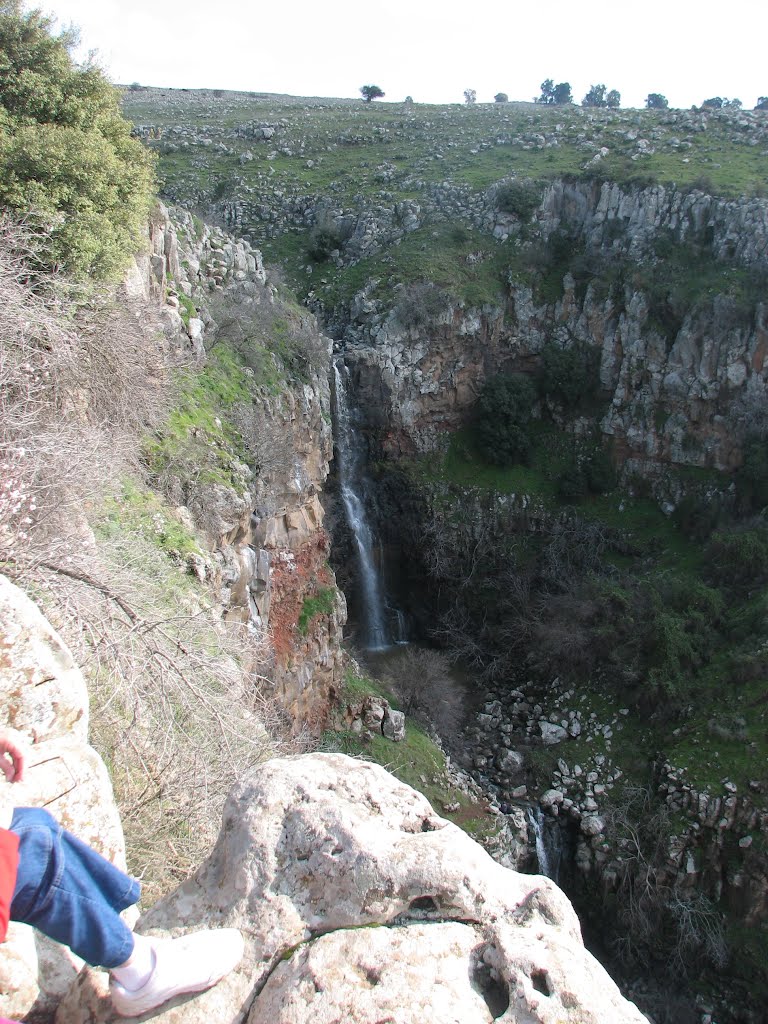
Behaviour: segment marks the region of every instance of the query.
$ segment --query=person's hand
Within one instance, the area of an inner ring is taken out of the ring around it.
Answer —
[[[25,762],[25,755],[12,733],[4,730],[0,730],[0,768],[8,782],[19,782],[23,781]]]

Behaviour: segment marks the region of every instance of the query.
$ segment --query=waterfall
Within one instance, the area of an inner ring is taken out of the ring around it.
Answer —
[[[544,815],[540,807],[536,805],[527,808],[527,816],[529,824],[534,834],[539,873],[557,882],[559,874],[560,860],[560,848],[553,834],[552,824]]]
[[[362,497],[364,490],[364,452],[350,412],[348,397],[349,371],[340,358],[333,361],[334,375],[334,405],[336,433],[336,454],[340,492],[348,523],[354,539],[360,574],[364,622],[364,646],[370,650],[381,649],[389,645],[382,585],[374,556],[374,542]]]

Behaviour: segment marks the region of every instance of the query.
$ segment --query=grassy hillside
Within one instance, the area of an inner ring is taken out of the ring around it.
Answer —
[[[145,89],[125,92],[123,105],[126,115],[150,137],[150,146],[160,154],[160,176],[170,194],[217,191],[232,198],[258,194],[260,189],[283,189],[298,194],[332,194],[341,202],[359,195],[392,199],[417,198],[425,184],[447,180],[481,189],[510,174],[544,180],[564,174],[599,176],[617,181],[650,180],[686,187],[706,176],[718,195],[764,194],[768,187],[768,116],[767,112],[611,110],[540,106],[530,103],[477,104],[472,106],[376,103],[226,92]],[[252,153],[253,160],[240,161],[244,153]],[[607,149],[596,164],[593,157]],[[270,129],[262,139],[260,128]]]

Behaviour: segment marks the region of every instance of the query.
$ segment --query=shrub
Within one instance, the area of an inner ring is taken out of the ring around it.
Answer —
[[[495,199],[497,208],[502,212],[515,214],[522,220],[528,220],[541,203],[541,188],[530,180],[522,180],[514,179],[503,183],[497,187]]]
[[[582,469],[575,462],[560,473],[556,481],[557,493],[560,500],[567,502],[575,502],[586,496],[588,488],[586,476]]]
[[[739,502],[745,512],[756,512],[768,506],[768,445],[764,438],[752,438],[745,444],[743,452],[743,462],[736,476],[736,483]]]
[[[451,671],[449,658],[440,651],[409,646],[394,655],[387,663],[387,672],[384,681],[398,699],[406,716],[415,718],[422,726],[436,728],[440,736],[447,739],[454,735],[462,717],[461,691]]]
[[[311,230],[308,247],[308,255],[315,262],[322,262],[328,259],[333,251],[340,249],[343,241],[339,231],[331,225],[317,225]]]
[[[716,531],[706,550],[706,555],[710,570],[715,580],[737,586],[750,586],[760,584],[768,580],[768,526],[760,520],[740,528]]]
[[[68,35],[52,36],[50,19],[36,11],[24,13],[18,0],[5,0],[0,6],[0,202],[20,214],[34,213],[50,230],[50,242],[46,257],[50,264],[62,264],[74,275],[117,276],[139,244],[141,232],[148,216],[154,185],[151,156],[131,134],[131,125],[121,116],[118,93],[95,65],[76,66],[67,51],[73,40]]]
[[[555,400],[570,412],[587,408],[598,396],[600,384],[599,377],[600,349],[580,342],[568,348],[564,348],[553,342],[545,344],[542,353],[542,360],[539,384],[542,395]]]
[[[126,301],[118,307],[93,294],[85,307],[68,297],[61,281],[41,269],[37,253],[46,242],[4,217],[0,219],[0,493],[0,552],[17,552],[24,540],[49,553],[48,543],[64,543],[73,521],[71,506],[91,500],[119,469],[123,458],[143,431],[160,421],[165,411],[167,396],[163,358],[154,332],[158,327],[145,310],[141,319]]]
[[[718,495],[687,495],[676,507],[672,518],[683,534],[690,539],[700,541],[707,540],[720,523],[724,515],[722,498]]]
[[[507,93],[502,92],[498,92],[494,97],[494,101],[497,103],[504,103],[508,102],[509,98]]]
[[[431,283],[423,282],[410,285],[405,288],[395,307],[395,314],[401,325],[407,329],[424,326],[439,317],[454,301],[445,290]]]
[[[600,444],[596,444],[586,455],[583,461],[583,468],[589,491],[594,494],[608,494],[616,488],[618,481],[616,469],[610,452]]]
[[[536,400],[535,390],[530,380],[522,375],[502,375],[489,378],[475,407],[476,434],[479,446],[485,458],[500,465],[507,465],[527,461],[531,449],[530,424],[533,410]]]

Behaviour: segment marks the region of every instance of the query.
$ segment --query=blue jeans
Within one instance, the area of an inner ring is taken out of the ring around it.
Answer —
[[[140,894],[139,884],[65,829],[46,810],[34,808],[15,808],[10,829],[20,837],[18,874],[11,909],[11,919],[32,925],[51,938],[66,945],[90,965],[108,968],[119,966],[131,956],[134,944],[133,934],[119,915],[120,911],[137,902]]]

